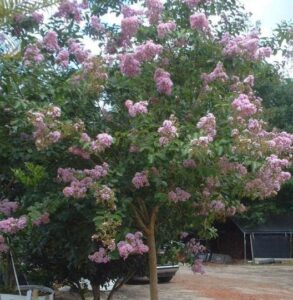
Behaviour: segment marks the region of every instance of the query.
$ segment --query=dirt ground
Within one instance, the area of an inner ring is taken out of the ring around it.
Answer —
[[[169,284],[159,284],[159,299],[162,300],[220,300],[293,300],[293,265],[284,265],[280,264],[268,265],[250,265],[246,264],[220,265],[210,264],[205,267],[205,275],[193,274],[189,268],[182,265],[176,275]],[[124,285],[116,294],[113,300],[149,300],[148,284],[144,285]]]

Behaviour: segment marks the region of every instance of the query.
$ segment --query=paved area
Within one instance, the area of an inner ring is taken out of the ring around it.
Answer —
[[[239,264],[235,265],[217,265],[211,264],[205,267],[206,273],[203,275],[193,274],[188,267],[182,266],[170,283],[159,285],[159,300],[241,300],[293,300],[293,265],[243,265]],[[149,300],[148,284],[145,285],[124,285],[114,296],[113,300]]]

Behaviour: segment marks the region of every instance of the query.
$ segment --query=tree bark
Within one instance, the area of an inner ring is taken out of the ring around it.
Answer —
[[[100,300],[100,286],[91,282],[92,287],[93,299],[94,300]]]
[[[155,232],[155,228],[156,218],[159,207],[155,207],[152,212],[150,222],[148,228],[148,234],[146,234],[147,238],[147,242],[149,249],[148,255],[149,269],[150,291],[150,299],[153,300],[158,300],[158,288],[157,267],[157,253],[156,249]]]

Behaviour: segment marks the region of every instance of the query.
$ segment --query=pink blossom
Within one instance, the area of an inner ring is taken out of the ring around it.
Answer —
[[[99,200],[104,201],[108,201],[108,202],[112,199],[114,198],[114,191],[113,193],[112,189],[107,186],[103,185],[102,187],[96,190],[95,195]]]
[[[162,128],[161,126],[158,130],[158,132],[161,136],[160,141],[160,145],[162,146],[167,144],[172,140],[178,136],[177,129],[175,126],[174,122],[171,120],[165,120],[163,123]]]
[[[68,42],[69,49],[69,53],[73,54],[77,62],[80,64],[84,63],[89,57],[90,52],[89,50],[85,50],[82,44],[77,41],[73,39],[69,39]]]
[[[216,121],[215,117],[212,113],[208,113],[207,115],[201,118],[197,124],[197,128],[201,129],[207,136],[209,139],[209,141],[213,141],[214,138],[216,134]]]
[[[60,48],[58,44],[58,37],[56,32],[54,31],[49,31],[44,37],[42,43],[44,47],[47,51],[54,52],[59,50]]]
[[[110,257],[107,254],[106,248],[100,247],[98,251],[97,251],[91,255],[88,256],[89,260],[90,260],[96,263],[108,263],[110,261]]]
[[[128,109],[129,115],[132,117],[134,117],[140,114],[147,114],[148,110],[147,111],[148,102],[146,101],[140,101],[133,104],[133,101],[130,100],[126,100],[125,103],[125,105]]]
[[[33,221],[33,225],[38,226],[40,226],[44,224],[48,224],[50,221],[50,217],[48,213],[43,213],[45,214],[40,215],[37,219]]]
[[[225,207],[225,204],[220,200],[213,200],[210,205],[211,210],[215,211],[217,213],[223,211]]]
[[[257,110],[256,106],[252,103],[250,101],[247,95],[243,94],[240,94],[238,98],[234,99],[234,100],[232,103],[232,108],[242,117],[249,117],[256,113],[257,111]]]
[[[199,29],[198,30],[208,31],[210,30],[209,25],[208,19],[204,13],[196,13],[190,16],[190,21],[191,29],[195,30]]]
[[[130,7],[126,5],[124,5],[121,10],[121,12],[124,18],[132,17],[134,16],[141,15],[143,11],[135,9]]]
[[[173,191],[169,192],[168,195],[169,200],[170,200],[176,203],[177,202],[184,202],[188,200],[191,196],[191,194],[178,187]]]
[[[100,31],[104,29],[104,27],[101,23],[100,19],[96,16],[93,16],[92,15],[90,24],[93,29],[97,31]]]
[[[186,159],[188,160],[184,160],[183,163],[182,162],[184,168],[192,169],[196,168],[196,164],[194,160],[192,159]]]
[[[107,174],[108,176],[109,166],[107,163],[103,163],[102,165],[96,165],[94,169],[86,169],[84,170],[84,174],[91,177],[91,178],[95,180],[99,180],[101,177],[105,177]]]
[[[202,3],[210,1],[213,1],[211,0],[185,0],[183,1],[190,9],[195,7]]]
[[[271,48],[267,47],[259,47],[259,35],[255,32],[251,32],[250,34],[241,36],[232,37],[226,32],[223,36],[221,42],[224,47],[223,51],[225,55],[230,57],[237,56],[243,56],[249,59],[254,60],[260,60],[270,56],[272,52]]]
[[[158,36],[159,38],[163,38],[169,33],[173,31],[175,31],[176,27],[176,23],[172,21],[171,22],[161,23],[157,26],[157,30]]]
[[[78,4],[76,0],[72,1],[67,0],[63,0],[60,4],[58,8],[58,12],[54,15],[61,18],[69,19],[73,19],[77,22],[79,22],[82,20],[81,11],[82,6]]]
[[[68,151],[73,154],[87,160],[90,159],[90,154],[88,153],[83,149],[78,147],[73,147],[73,146],[69,148]]]
[[[9,201],[8,199],[4,199],[0,201],[0,213],[4,214],[6,216],[10,216],[12,212],[16,211],[18,207],[18,203],[16,202]]]
[[[280,189],[282,184],[287,181],[291,178],[291,174],[288,172],[284,172],[283,169],[289,167],[290,163],[287,159],[279,159],[276,155],[272,155],[267,157],[265,163],[258,172],[256,178],[248,182],[245,187],[247,193],[252,196],[261,198],[261,199],[269,197],[277,194]]]
[[[162,12],[164,8],[163,3],[162,4],[161,0],[146,0],[147,12],[147,16],[150,24],[154,24],[158,23],[159,20]]]
[[[56,60],[57,64],[58,64],[64,68],[67,68],[69,63],[69,54],[68,50],[64,49],[62,49],[58,54]]]
[[[140,232],[136,232],[135,234],[129,233],[126,236],[126,237],[125,241],[120,241],[117,245],[117,249],[118,247],[119,254],[122,258],[127,259],[129,255],[138,254],[142,255],[143,254],[147,252],[148,252],[149,248],[143,243],[142,238],[142,233]]]
[[[221,80],[219,81],[224,82],[228,80],[229,79],[228,75],[225,72],[223,68],[223,64],[220,62],[219,61],[215,69],[209,74],[203,73],[201,77],[204,82],[204,85],[207,90],[208,88],[208,84],[216,80]]]
[[[25,228],[27,224],[27,220],[24,216],[17,219],[11,217],[7,219],[0,221],[0,231],[1,231],[8,234],[14,234],[21,230]]]
[[[106,133],[101,133],[103,134],[99,134],[96,136],[96,140],[92,141],[91,144],[91,149],[95,152],[101,152],[105,151],[105,149],[110,147],[112,145],[113,141],[113,140],[112,136]]]
[[[163,48],[161,45],[153,43],[153,42],[151,39],[143,44],[137,47],[137,48],[134,55],[136,59],[140,62],[149,61],[153,59],[162,52]]]
[[[162,69],[159,68],[155,70],[154,79],[155,80],[157,89],[159,93],[164,93],[162,94],[170,95],[172,94],[173,82],[171,81],[170,74]]]
[[[140,62],[136,59],[134,54],[125,54],[120,56],[120,69],[122,74],[128,76],[128,77],[132,77],[138,75],[140,72]]]
[[[123,18],[121,22],[121,30],[122,38],[125,40],[129,40],[137,34],[140,23],[139,19],[135,16],[133,16],[131,17]]]
[[[243,83],[247,84],[252,87],[254,86],[254,76],[252,75],[248,75],[243,81]]]
[[[46,112],[46,115],[52,117],[54,119],[59,118],[61,115],[61,109],[58,107],[56,106],[52,106],[48,108]]]
[[[139,172],[135,173],[135,175],[132,180],[132,184],[134,185],[136,189],[140,189],[140,188],[149,186],[149,183],[147,174],[144,170],[143,172]]]
[[[87,143],[91,142],[91,139],[87,133],[82,133],[80,139],[81,141]]]
[[[37,64],[43,61],[44,60],[44,56],[41,53],[39,48],[35,45],[29,44],[26,48],[24,52],[24,64],[27,65],[31,65],[36,63]]]
[[[43,14],[37,12],[33,12],[32,15],[32,19],[38,24],[44,23],[43,22],[44,18]]]
[[[57,143],[61,138],[61,134],[60,131],[52,131],[54,132],[50,132],[48,135],[48,139],[53,143]]]

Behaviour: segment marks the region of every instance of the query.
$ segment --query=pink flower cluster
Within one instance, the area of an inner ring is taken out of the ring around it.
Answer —
[[[123,40],[127,42],[128,41],[137,34],[139,28],[140,22],[140,20],[135,16],[130,16],[132,17],[127,17],[122,19],[121,22],[121,36]]]
[[[208,113],[207,115],[201,118],[197,124],[197,128],[201,129],[207,136],[209,140],[209,141],[213,141],[214,138],[216,134],[216,121],[215,117],[212,113]]]
[[[65,197],[72,197],[77,199],[85,197],[88,189],[92,187],[94,183],[102,177],[106,176],[108,173],[109,167],[107,163],[103,163],[103,165],[96,165],[94,169],[77,170],[70,168],[65,169],[59,168],[57,172],[58,174],[58,179],[66,183],[70,182],[70,186],[64,187],[63,193]]]
[[[0,253],[4,253],[2,252],[6,253],[7,252],[9,248],[5,241],[5,239],[1,234],[0,236]]]
[[[201,30],[205,32],[209,32],[210,31],[209,22],[205,14],[203,13],[196,13],[190,16],[190,21],[191,29],[196,30]]]
[[[158,132],[160,135],[161,136],[159,140],[160,145],[163,146],[169,143],[178,136],[177,129],[175,125],[173,120],[165,120],[163,123],[162,128],[161,126],[158,130]]]
[[[62,1],[59,6],[58,9],[57,13],[55,15],[56,17],[68,19],[68,20],[72,19],[77,22],[80,22],[82,19],[82,15],[81,17],[83,5],[79,5],[76,0],[72,1],[66,0],[62,0]]]
[[[195,7],[202,3],[209,1],[212,1],[210,0],[185,0],[183,1],[190,9]]]
[[[159,20],[162,12],[164,8],[164,6],[161,0],[146,0],[147,12],[147,14],[146,12],[150,24],[154,24],[158,23]]]
[[[53,143],[57,143],[61,138],[62,136],[60,131],[55,129],[57,126],[56,119],[60,118],[61,112],[59,107],[53,106],[48,108],[45,112],[30,112],[29,118],[36,130],[32,133],[35,140],[35,143],[38,149],[42,149]]]
[[[203,73],[201,77],[204,82],[204,85],[205,89],[208,89],[208,84],[216,80],[221,80],[219,81],[224,82],[228,80],[229,78],[227,74],[225,72],[223,68],[223,64],[220,62],[219,61],[215,69],[209,74]]]
[[[191,196],[191,194],[178,187],[174,190],[176,191],[171,191],[168,193],[168,197],[170,201],[172,201],[176,203],[179,202],[183,202],[188,200]]]
[[[33,12],[31,16],[34,21],[38,24],[39,24],[43,23],[44,17],[45,16],[41,13],[35,12]]]
[[[44,56],[41,53],[39,48],[35,45],[29,44],[26,48],[24,52],[24,55],[23,60],[25,65],[30,65],[37,64],[43,61],[44,60]]]
[[[210,204],[210,209],[216,213],[220,213],[224,211],[223,210],[225,209],[225,204],[220,200],[213,200]]]
[[[76,147],[72,146],[67,150],[74,155],[75,155],[87,160],[90,159],[90,154],[83,149],[79,147]]]
[[[103,185],[102,186],[95,189],[95,195],[97,203],[101,203],[105,204],[110,207],[114,209],[116,208],[115,203],[115,195],[112,189],[107,186]]]
[[[140,114],[147,114],[148,110],[147,108],[148,104],[148,102],[146,101],[140,101],[133,104],[133,101],[131,100],[126,100],[125,102],[125,106],[127,107],[129,115],[132,117],[134,117]]]
[[[75,58],[78,63],[81,64],[83,63],[89,58],[90,52],[89,50],[85,50],[82,44],[78,42],[79,41],[73,39],[69,39],[68,41],[69,51],[70,54],[74,55]]]
[[[27,220],[24,216],[17,219],[11,217],[4,220],[0,221],[0,232],[6,233],[9,234],[14,234],[21,230],[25,228],[27,224]]]
[[[119,56],[120,62],[120,70],[122,74],[128,76],[128,77],[132,77],[137,75],[140,73],[141,69],[141,65],[137,58],[136,58],[134,54],[124,54]]]
[[[194,238],[191,238],[186,244],[187,250],[188,252],[193,254],[196,255],[202,253],[206,250],[206,246],[205,248],[202,244],[201,245],[199,241]]]
[[[160,68],[156,69],[154,77],[154,78],[158,92],[163,94],[170,95],[172,94],[173,84],[173,83],[170,77],[170,73],[167,72]]]
[[[156,44],[151,40],[149,40],[143,44],[139,45],[136,49],[135,54],[135,58],[141,63],[147,61],[149,61],[153,59],[162,52],[163,48],[161,45],[157,44]]]
[[[96,140],[92,141],[91,144],[91,149],[95,152],[101,152],[105,151],[105,149],[110,147],[112,145],[113,141],[113,140],[112,136],[106,133],[101,133],[96,136]]]
[[[102,25],[100,20],[99,17],[98,17],[94,15],[93,15],[90,20],[90,24],[91,28],[92,28],[96,31],[98,32],[104,29],[104,26]]]
[[[141,15],[143,11],[135,9],[130,7],[131,6],[124,5],[121,10],[121,12],[124,18],[132,17],[134,16]]]
[[[153,59],[162,52],[163,48],[161,45],[153,43],[153,42],[154,41],[150,40],[143,44],[139,45],[134,53],[130,53],[124,54],[119,56],[120,62],[120,69],[121,73],[127,76],[131,77],[135,76],[139,74],[141,69],[141,64],[144,62],[149,61]]]
[[[275,150],[279,154],[286,152],[291,152],[293,147],[293,134],[290,134],[286,132],[280,132],[282,133],[275,134],[275,135],[272,139],[268,141],[268,144],[270,148]]]
[[[43,47],[48,51],[53,52],[57,51],[61,48],[60,47],[58,44],[58,37],[56,32],[54,31],[49,31],[44,37],[42,43]]]
[[[248,182],[247,183],[245,188],[248,193],[253,196],[261,198],[261,199],[269,197],[277,194],[280,189],[282,184],[287,181],[291,178],[291,174],[288,172],[284,172],[283,169],[289,167],[290,163],[287,159],[279,159],[276,155],[272,155],[268,157],[267,156],[265,165],[260,169],[258,173],[256,178]]]
[[[0,213],[4,214],[6,216],[10,216],[11,214],[11,213],[16,211],[18,207],[18,203],[16,202],[9,201],[8,199],[4,199],[0,201]]]
[[[56,58],[56,63],[62,67],[65,68],[67,68],[69,63],[69,54],[68,50],[64,49],[61,49],[58,54]]]
[[[257,112],[257,107],[249,100],[248,96],[244,94],[240,94],[238,98],[234,99],[234,100],[232,103],[232,107],[236,113],[240,115],[242,117],[249,117],[253,115]]]
[[[134,185],[136,189],[140,189],[140,188],[149,186],[148,176],[146,171],[142,171],[144,172],[136,172],[135,175],[132,180],[132,184]]]
[[[108,263],[110,261],[110,257],[109,257],[105,248],[101,247],[100,247],[98,251],[97,251],[91,255],[88,256],[89,260],[96,263]]]
[[[191,169],[197,168],[196,167],[196,162],[192,159],[187,159],[185,160],[184,160],[182,164],[184,168]]]
[[[158,36],[159,38],[163,38],[169,33],[176,30],[176,23],[172,21],[171,22],[161,23],[157,26],[157,30]]]
[[[243,81],[243,83],[247,84],[252,87],[254,86],[254,76],[252,75],[248,75]]]
[[[37,218],[37,219],[33,221],[33,225],[38,226],[40,226],[44,224],[48,224],[50,221],[50,217],[49,213],[45,213],[41,215]]]
[[[142,238],[142,233],[140,232],[136,232],[135,234],[129,233],[126,236],[126,240],[124,241],[120,241],[117,245],[117,249],[118,247],[119,254],[124,260],[127,259],[129,255],[132,255],[137,254],[141,255],[148,252],[149,249],[148,246],[143,243]]]
[[[241,177],[246,175],[247,174],[247,170],[245,166],[239,163],[234,162],[230,162],[227,157],[223,156],[225,157],[221,157],[219,161],[219,165],[220,171],[224,174],[226,174],[230,172],[235,172]]]
[[[253,60],[258,60],[266,58],[266,57],[270,57],[272,53],[272,49],[269,47],[259,47],[259,37],[257,33],[253,32],[245,36],[232,37],[227,33],[225,33],[221,41],[221,42],[224,47],[223,51],[225,55],[231,57],[240,55]]]

